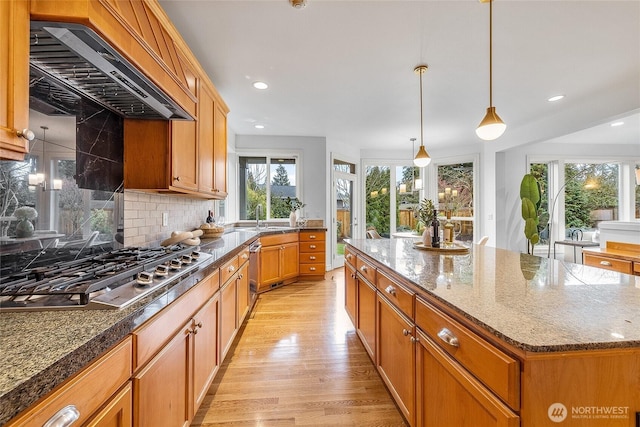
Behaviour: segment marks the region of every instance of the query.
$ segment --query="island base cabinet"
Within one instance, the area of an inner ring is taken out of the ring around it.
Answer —
[[[344,266],[345,286],[345,309],[355,328],[356,326],[356,310],[357,288],[357,279],[356,273],[354,267],[347,263],[346,262]]]
[[[369,355],[375,364],[376,358],[375,350],[376,326],[376,288],[371,285],[364,280],[358,279],[357,284],[358,292],[357,296],[358,300],[357,307],[357,326],[356,331]]]
[[[520,426],[519,417],[514,413],[461,366],[451,358],[423,333],[417,330],[416,363],[416,395],[417,407],[416,427],[440,427],[445,426],[468,427],[515,427]]]
[[[145,368],[134,377],[134,427],[143,427],[174,426],[189,426],[189,408],[188,403],[190,398],[188,386],[189,364],[189,358],[192,335],[189,324],[185,324],[182,328],[157,356],[152,359]]]
[[[414,325],[382,297],[378,296],[377,301],[377,369],[395,400],[398,407],[410,426],[415,426],[415,353]]]

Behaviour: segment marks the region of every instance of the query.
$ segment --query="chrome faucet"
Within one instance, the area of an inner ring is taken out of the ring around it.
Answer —
[[[262,214],[262,205],[258,204],[256,207],[255,215],[256,217],[256,228],[259,229],[260,227],[260,217]]]

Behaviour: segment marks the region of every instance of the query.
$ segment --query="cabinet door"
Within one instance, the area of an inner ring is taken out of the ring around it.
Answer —
[[[199,165],[198,182],[199,191],[207,193],[212,193],[214,188],[214,103],[213,98],[205,84],[201,86],[198,107],[198,161]]]
[[[170,342],[134,378],[134,427],[183,426],[189,426],[189,409],[187,403],[189,399],[189,383],[188,379],[190,346],[191,346],[191,322],[183,326]]]
[[[281,268],[281,273],[280,277],[282,280],[292,278],[298,276],[299,268],[299,259],[298,248],[299,246],[297,242],[293,243],[289,243],[282,245],[281,250],[280,258]]]
[[[225,198],[227,194],[227,122],[226,113],[216,101],[214,111],[213,125],[214,139],[214,152],[213,156],[214,182],[213,189],[214,193],[221,198]]]
[[[25,0],[13,0],[11,1],[0,1],[0,60],[0,91],[2,98],[0,102],[0,159],[23,160],[25,154],[29,151],[28,141],[18,136],[16,132],[28,127],[29,109],[29,3]]]
[[[354,326],[357,326],[356,319],[356,314],[357,282],[355,268],[346,262],[344,266],[345,270],[344,272],[345,280],[345,309],[351,320]]]
[[[220,360],[223,360],[227,353],[235,335],[236,329],[236,323],[237,319],[236,315],[237,309],[237,294],[236,277],[234,276],[221,288],[220,295]]]
[[[357,333],[369,355],[375,364],[375,359],[376,317],[376,288],[364,280],[357,280],[357,286],[358,292],[357,296],[358,300],[357,305]]]
[[[219,366],[218,353],[218,319],[220,302],[219,297],[219,293],[215,295],[201,309],[194,317],[194,329],[193,370],[193,393],[194,398],[192,412],[193,416],[202,402]]]
[[[416,347],[417,377],[416,397],[417,407],[417,427],[439,427],[446,426],[469,427],[515,427],[520,425],[519,417],[507,407],[469,373],[450,357],[425,335],[418,331],[418,343]]]
[[[237,292],[237,327],[239,328],[248,312],[250,303],[250,288],[248,271],[249,267],[249,263],[244,263],[238,271],[236,280]]]
[[[277,245],[273,246],[263,246],[260,251],[260,276],[259,280],[261,285],[276,283],[280,280],[280,257],[281,245]]]
[[[378,296],[377,303],[378,318],[377,323],[377,367],[380,374],[389,389],[402,413],[412,427],[415,423],[415,350],[414,325],[382,297]]]
[[[198,163],[197,142],[197,121],[177,121],[175,120],[171,122],[171,156],[172,160],[171,167],[172,172],[171,185],[179,188],[196,191],[198,187],[197,182]]]
[[[131,383],[127,383],[127,385],[110,400],[108,404],[85,425],[85,427],[131,427],[132,423],[132,390]]]

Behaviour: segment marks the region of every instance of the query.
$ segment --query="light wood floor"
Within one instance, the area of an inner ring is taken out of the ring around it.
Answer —
[[[192,424],[193,427],[234,426],[279,427],[288,426],[406,426],[402,418],[357,336],[344,308],[344,284],[343,269],[327,272],[327,279],[320,282],[299,282],[260,295],[240,337],[230,351]]]

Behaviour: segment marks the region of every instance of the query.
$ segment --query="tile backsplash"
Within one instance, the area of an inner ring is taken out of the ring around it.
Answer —
[[[190,231],[198,227],[205,221],[208,210],[213,209],[213,200],[201,200],[169,195],[163,195],[125,190],[124,199],[124,246],[157,246],[164,240],[170,237],[173,231]],[[168,213],[168,226],[162,226],[162,213]]]

